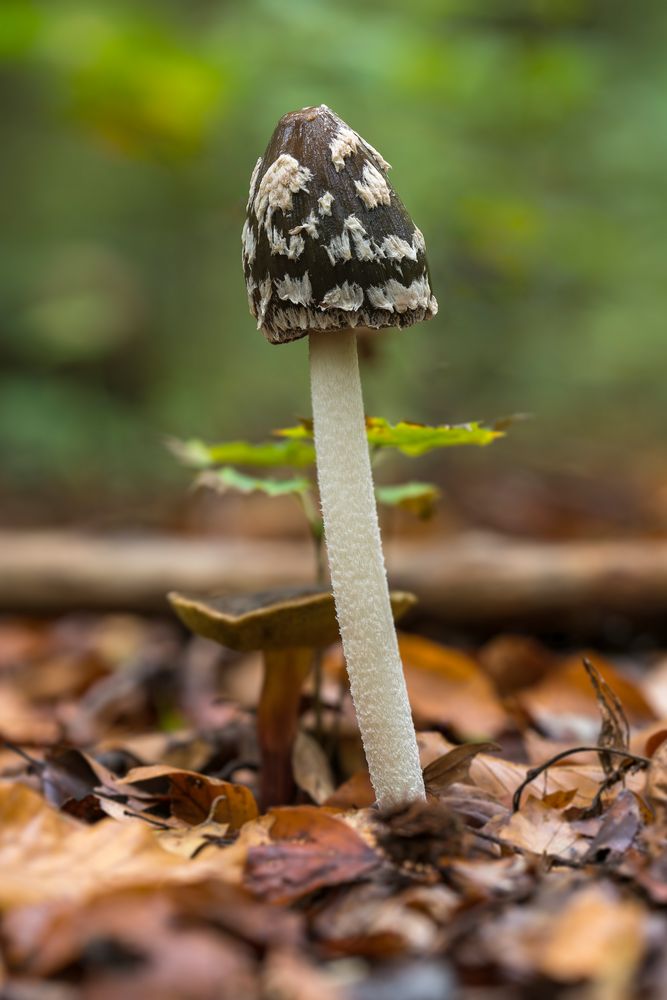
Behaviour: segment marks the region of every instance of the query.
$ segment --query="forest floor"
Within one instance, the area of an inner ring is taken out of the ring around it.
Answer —
[[[322,668],[322,710],[315,712],[312,676],[300,702],[301,724],[282,786],[295,790],[269,805],[262,776],[255,713],[262,680],[261,654],[235,654],[185,632],[175,620],[123,615],[70,615],[51,619],[6,618],[0,622],[0,922],[2,996],[10,1000],[176,998],[238,1000],[497,1000],[530,996],[618,1000],[665,996],[667,914],[667,656],[655,651],[608,659],[592,651],[555,652],[531,638],[505,634],[463,651],[403,632],[401,646],[429,795],[428,801],[381,814],[374,806],[338,647],[327,649]]]

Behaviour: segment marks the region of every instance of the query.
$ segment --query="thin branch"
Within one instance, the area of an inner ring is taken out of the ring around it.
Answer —
[[[517,813],[521,804],[521,797],[525,788],[555,763],[572,755],[584,752],[603,752],[608,754],[621,756],[634,761],[643,767],[648,767],[650,763],[649,758],[632,753],[626,750],[609,747],[591,746],[581,746],[565,750],[560,752],[541,764],[529,770],[524,779],[514,792],[512,803],[512,811]]]

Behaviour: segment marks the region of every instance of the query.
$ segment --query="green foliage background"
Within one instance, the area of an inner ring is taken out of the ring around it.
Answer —
[[[161,446],[162,434],[211,439],[257,438],[309,411],[305,344],[268,346],[248,315],[240,265],[240,234],[250,172],[281,113],[308,104],[328,103],[393,163],[392,180],[426,237],[440,313],[433,322],[401,334],[382,334],[379,357],[364,375],[368,413],[440,423],[493,418],[506,412],[529,411],[537,418],[513,433],[506,461],[532,454],[585,463],[595,454],[615,462],[659,446],[667,430],[664,261],[667,255],[667,115],[666,4],[658,0],[376,0],[78,0],[2,0],[0,23],[0,106],[3,121],[0,298],[0,487],[16,496],[56,497],[56,508],[83,494],[112,502],[131,495],[164,495],[183,488],[183,477]]]

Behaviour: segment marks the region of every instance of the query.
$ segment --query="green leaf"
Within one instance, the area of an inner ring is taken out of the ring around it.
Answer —
[[[366,421],[369,444],[382,447],[394,447],[404,454],[413,457],[419,456],[437,448],[465,445],[483,446],[502,436],[504,432],[485,427],[478,422],[459,425],[447,425],[431,426],[406,422],[402,422],[392,425],[383,418],[368,417]]]
[[[376,486],[375,491],[377,501],[383,505],[400,507],[414,514],[421,519],[429,519],[435,511],[435,505],[441,495],[441,491],[433,484],[418,482],[409,482],[404,484],[392,485],[384,485]]]
[[[478,422],[456,425],[440,425],[432,426],[407,422],[392,424],[380,417],[366,417],[368,444],[379,447],[394,447],[404,454],[413,457],[421,455],[437,448],[466,445],[485,446],[503,435],[507,421],[489,428]],[[273,433],[279,436],[297,442],[309,440],[313,437],[312,420],[302,420],[298,426],[278,430]]]
[[[201,469],[228,464],[259,467],[278,467],[282,466],[307,467],[315,462],[315,451],[312,444],[298,441],[272,441],[260,444],[256,444],[240,441],[209,445],[198,439],[190,439],[186,441],[172,439],[167,442],[170,449],[184,464]]]
[[[278,437],[285,438],[295,441],[304,441],[313,439],[313,422],[311,419],[301,418],[298,425],[291,427],[274,430],[273,434]]]
[[[308,493],[312,487],[309,480],[303,477],[296,477],[288,479],[278,479],[266,477],[256,477],[245,474],[232,467],[227,466],[213,471],[205,471],[198,479],[198,484],[208,486],[222,492],[232,489],[247,494],[255,492],[261,492],[271,497],[290,495],[302,495]]]

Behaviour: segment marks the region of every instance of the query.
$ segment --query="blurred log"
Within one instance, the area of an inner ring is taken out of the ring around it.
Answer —
[[[631,622],[667,619],[667,540],[636,540],[546,543],[473,533],[425,542],[397,541],[387,544],[387,559],[392,586],[418,594],[421,611],[442,621],[463,626],[508,625],[536,620],[550,622],[556,632],[564,619],[606,615],[617,616]],[[54,612],[77,610],[165,611],[168,590],[239,592],[313,583],[314,561],[308,545],[284,541],[197,539],[174,537],[100,537],[54,532],[20,533],[0,532],[0,610],[7,612]]]

